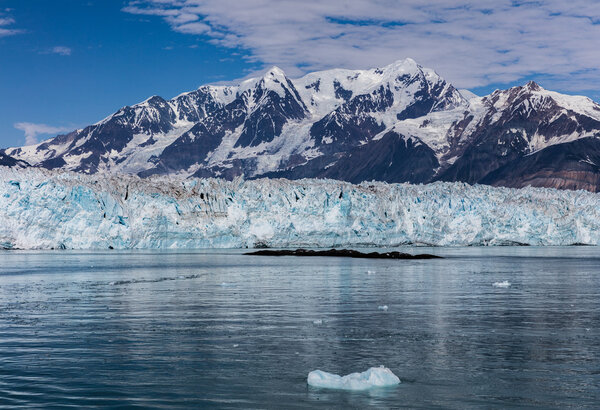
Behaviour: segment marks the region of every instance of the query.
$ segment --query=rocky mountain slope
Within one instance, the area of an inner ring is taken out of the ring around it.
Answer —
[[[600,105],[585,97],[565,95],[545,90],[533,82],[482,97],[464,95],[433,71],[407,59],[382,68],[367,70],[338,69],[312,73],[298,79],[290,79],[277,66],[267,70],[264,76],[247,80],[236,86],[204,86],[169,100],[154,96],[139,104],[121,109],[101,122],[32,146],[6,149],[3,154],[38,167],[67,170],[91,174],[100,172],[135,174],[140,176],[167,175],[232,178],[237,177],[332,178],[356,183],[370,181],[426,183],[436,181],[458,181],[515,187],[534,186],[600,191]]]
[[[16,159],[10,156],[9,156],[2,152],[0,152],[0,166],[11,167],[21,168],[25,168],[29,166],[29,164],[24,161]]]

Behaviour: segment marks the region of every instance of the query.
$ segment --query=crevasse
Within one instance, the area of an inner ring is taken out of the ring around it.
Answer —
[[[542,245],[598,244],[600,240],[600,195],[584,191],[564,191],[537,188],[511,189],[459,183],[437,183],[426,185],[392,184],[373,182],[358,185],[332,180],[296,180],[265,179],[255,180],[183,179],[172,177],[157,177],[146,179],[120,175],[91,176],[31,169],[18,170],[0,167],[0,248],[37,249],[65,248],[69,249],[184,248],[296,247],[391,246],[407,244],[426,244],[444,246],[521,244]]]

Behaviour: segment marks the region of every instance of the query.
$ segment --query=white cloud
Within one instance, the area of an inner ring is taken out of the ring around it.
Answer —
[[[40,51],[39,54],[56,54],[62,56],[69,56],[72,54],[72,50],[70,47],[62,46],[56,46]]]
[[[14,128],[24,131],[26,145],[33,145],[38,143],[37,137],[40,135],[50,135],[69,131],[69,129],[64,127],[59,127],[51,126],[44,124],[40,124],[25,122],[14,123]]]
[[[12,18],[8,17],[0,17],[0,26],[4,26],[13,24],[16,21]]]
[[[545,86],[558,85],[569,91],[590,89],[589,81],[600,84],[600,2],[593,0],[434,0],[427,2],[420,0],[340,0],[334,1],[312,0],[135,0],[122,10],[134,14],[160,16],[177,32],[210,36],[212,42],[225,47],[247,49],[251,54],[251,59],[266,65],[277,64],[294,75],[309,71],[334,67],[364,68],[384,65],[401,58],[411,57],[426,66],[434,68],[458,87],[470,88],[494,83],[513,82],[532,75],[543,75],[546,79]]]
[[[72,49],[68,47],[62,46],[54,46],[49,52],[53,54],[57,54],[63,56],[70,56],[72,53]]]
[[[209,25],[203,23],[197,22],[191,22],[193,23],[188,23],[174,26],[174,30],[179,32],[187,34],[207,34],[211,31]]]
[[[3,37],[14,35],[19,33],[19,30],[5,29],[0,27],[0,38]]]
[[[22,32],[22,30],[11,28],[6,28],[6,26],[10,26],[14,24],[15,20],[11,17],[5,16],[0,10],[0,38],[13,35],[18,34]],[[9,12],[10,10],[11,9],[7,9],[4,11]]]

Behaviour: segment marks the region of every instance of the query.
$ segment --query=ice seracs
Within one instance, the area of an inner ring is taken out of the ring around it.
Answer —
[[[401,381],[391,370],[383,366],[378,367],[373,367],[361,373],[353,373],[343,376],[318,370],[311,371],[308,375],[307,382],[310,386],[321,388],[344,390],[359,391],[365,390],[377,387],[386,387],[398,385]]]
[[[332,180],[307,179],[295,181],[281,179],[235,180],[183,178],[164,176],[143,179],[133,176],[93,176],[28,168],[22,169],[0,167],[0,248],[27,249],[231,248],[258,247],[303,248],[318,247],[339,248],[372,246],[389,247],[412,244],[451,246],[523,244],[544,245],[600,244],[600,195],[584,191],[564,191],[534,188],[515,189],[453,183],[437,183],[426,185],[392,184],[377,182],[354,184]]]

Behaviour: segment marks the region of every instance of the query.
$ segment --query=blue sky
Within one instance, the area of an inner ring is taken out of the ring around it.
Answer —
[[[34,0],[0,1],[1,7],[13,9],[8,13],[15,22],[10,26],[22,32],[0,38],[0,147],[23,145],[25,141],[24,131],[14,128],[17,123],[43,124],[51,128],[73,129],[99,121],[122,106],[137,103],[154,94],[170,97],[195,88],[204,83],[243,77],[248,69],[255,69],[257,64],[250,64],[243,60],[243,52],[210,44],[202,37],[185,35],[175,32],[162,20],[142,18],[121,11],[124,4],[120,1]],[[49,134],[42,133],[37,138],[42,139]]]
[[[133,104],[155,94],[168,98],[203,84],[239,79],[276,63],[294,78],[308,71],[335,67],[366,68],[380,66],[408,56],[435,70],[459,88],[469,88],[480,95],[534,79],[547,88],[573,94],[584,94],[598,101],[600,97],[600,3],[592,0],[434,0],[426,3],[419,0],[290,1],[284,0],[0,0],[0,147],[23,145],[27,135],[31,141],[96,122],[125,105]]]

